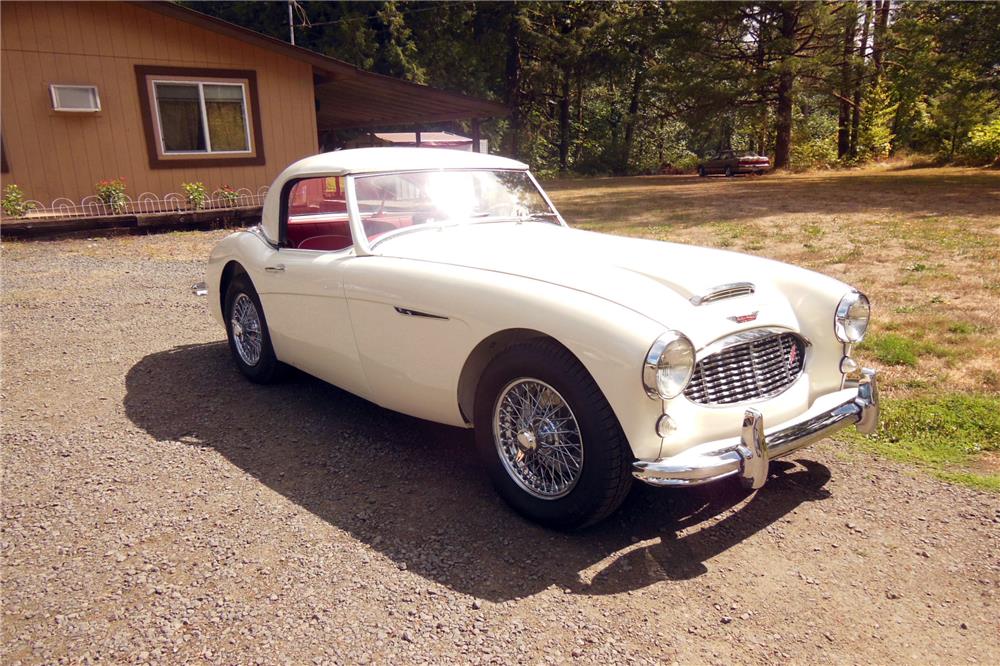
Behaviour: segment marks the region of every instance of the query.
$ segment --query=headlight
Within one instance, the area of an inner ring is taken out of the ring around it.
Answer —
[[[695,350],[689,339],[678,331],[667,331],[654,342],[647,355],[643,371],[643,381],[646,392],[653,399],[670,399],[680,394],[688,384],[694,368]]]
[[[847,294],[843,297],[837,307],[835,318],[835,334],[839,341],[846,343],[857,343],[864,339],[870,317],[870,305],[866,295],[855,291]]]

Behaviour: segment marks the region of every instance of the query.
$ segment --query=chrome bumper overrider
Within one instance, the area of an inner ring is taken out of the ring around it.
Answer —
[[[638,479],[655,486],[686,486],[702,484],[737,474],[745,486],[754,489],[762,487],[767,480],[769,461],[789,454],[802,447],[826,437],[850,425],[855,425],[858,431],[867,434],[875,432],[879,416],[879,405],[875,370],[862,369],[856,396],[824,412],[765,435],[762,414],[754,409],[747,409],[744,415],[740,437],[697,445],[674,456],[653,461],[638,461],[633,464],[633,475]]]

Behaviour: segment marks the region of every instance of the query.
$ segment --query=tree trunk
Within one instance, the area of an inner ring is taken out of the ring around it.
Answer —
[[[756,126],[753,132],[754,143],[758,144],[751,149],[760,155],[767,155],[766,145],[768,132],[767,125],[767,108],[768,84],[766,78],[761,76],[757,91],[759,102],[756,114]],[[765,71],[766,50],[765,45],[766,41],[765,36],[762,32],[757,34],[757,40],[755,52],[755,66],[758,73]],[[764,29],[762,24],[760,31]]]
[[[794,73],[791,68],[793,56],[789,53],[782,63],[778,79],[776,117],[775,152],[774,169],[788,168],[790,163],[793,101]],[[794,49],[794,43],[799,15],[798,8],[792,3],[782,3],[780,11],[781,18],[780,33],[785,48],[790,52]]]
[[[853,99],[853,110],[849,154],[853,158],[858,156],[858,139],[861,116],[861,104],[863,96],[869,33],[873,10],[872,0],[866,0],[864,19],[860,49],[860,56],[856,70],[855,85]]]
[[[876,86],[883,71],[883,64],[886,38],[887,34],[890,5],[890,0],[881,0],[877,13],[877,17],[874,30],[872,57],[874,68],[874,72],[873,87]]]
[[[569,68],[564,68],[559,107],[559,162],[560,172],[565,174],[568,170],[568,160],[570,141],[570,106],[571,84],[571,73]]]
[[[632,83],[628,113],[625,122],[623,148],[618,172],[623,175],[628,173],[631,152],[640,104],[642,89],[646,75],[644,67],[640,64],[636,69]]]
[[[520,25],[521,4],[513,2],[509,4],[510,10],[509,24],[507,30],[507,52],[505,78],[506,103],[511,109],[511,117],[509,133],[509,143],[508,154],[517,160],[519,156],[520,142],[520,134],[522,123],[522,112],[520,106],[521,70]]]
[[[853,0],[844,6],[845,12],[841,74],[838,123],[838,159],[842,159],[847,156],[850,150],[850,139],[851,105],[848,98],[852,94],[851,87],[852,55],[855,44],[857,21],[857,7]]]

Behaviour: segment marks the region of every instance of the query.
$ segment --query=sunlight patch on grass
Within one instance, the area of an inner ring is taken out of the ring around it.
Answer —
[[[920,355],[930,355],[940,358],[948,358],[954,356],[955,352],[935,343],[913,339],[897,333],[890,332],[879,334],[872,334],[857,348],[861,351],[872,353],[876,359],[887,365],[916,367]]]
[[[990,451],[1000,451],[1000,396],[959,394],[955,393],[929,398],[883,399],[881,403],[881,421],[877,432],[871,436],[863,436],[852,430],[844,430],[838,438],[853,442],[862,448],[899,461],[917,464],[931,468],[935,475],[950,481],[985,489],[1000,490],[1000,475],[972,472],[960,468],[973,462],[978,454]]]
[[[938,471],[933,474],[943,480],[981,490],[996,492],[1000,492],[1000,475],[986,475],[968,472],[958,472]]]

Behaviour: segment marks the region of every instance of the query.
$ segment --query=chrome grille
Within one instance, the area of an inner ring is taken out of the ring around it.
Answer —
[[[730,346],[697,362],[691,381],[684,392],[685,396],[694,402],[704,404],[730,404],[777,395],[790,386],[802,372],[805,346],[801,338],[793,333],[776,333],[747,342]]]

